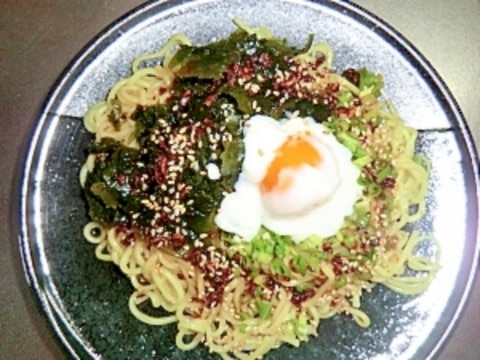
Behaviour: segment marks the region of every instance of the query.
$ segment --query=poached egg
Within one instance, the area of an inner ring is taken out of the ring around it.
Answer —
[[[279,120],[263,115],[255,115],[245,122],[244,133],[245,156],[241,172],[232,193],[225,195],[215,219],[217,226],[225,231],[236,234],[240,240],[249,241],[254,238],[262,226],[280,235],[290,235],[297,243],[312,235],[326,237],[334,235],[341,227],[346,216],[352,214],[354,202],[361,196],[362,188],[357,182],[361,170],[351,162],[352,154],[346,147],[339,143],[327,128],[310,117],[303,118],[295,116]]]

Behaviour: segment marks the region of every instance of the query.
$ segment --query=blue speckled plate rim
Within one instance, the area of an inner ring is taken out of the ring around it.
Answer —
[[[122,34],[122,29],[128,29],[147,18],[151,12],[157,13],[188,4],[192,6],[205,1],[167,1],[163,0],[138,6],[106,27],[84,47],[80,51],[65,69],[52,87],[41,110],[31,137],[23,165],[22,180],[19,191],[20,199],[20,230],[19,243],[24,270],[27,280],[47,318],[54,333],[71,356],[75,358],[96,357],[94,349],[87,348],[75,331],[70,327],[57,301],[48,286],[48,275],[44,274],[37,260],[41,251],[31,239],[29,227],[29,217],[33,211],[28,199],[34,183],[30,170],[33,164],[38,163],[39,151],[37,147],[51,118],[67,114],[57,114],[55,110],[62,99],[62,94],[76,79],[78,74],[85,69],[98,51],[102,52],[109,44]],[[469,129],[458,105],[444,82],[426,58],[404,37],[381,19],[359,6],[346,1],[301,1],[297,3],[319,5],[339,11],[358,22],[369,27],[381,37],[397,45],[396,49],[402,53],[415,67],[421,69],[424,81],[428,84],[450,119],[455,119],[467,152],[469,163],[464,164],[471,172],[470,186],[474,187],[476,203],[475,209],[469,209],[469,239],[473,239],[472,243],[466,243],[465,252],[471,254],[471,261],[468,268],[463,269],[466,281],[463,293],[450,322],[442,335],[429,353],[429,359],[439,352],[457,323],[468,297],[475,277],[480,249],[480,243],[478,231],[479,197],[480,182],[478,167],[478,155]]]

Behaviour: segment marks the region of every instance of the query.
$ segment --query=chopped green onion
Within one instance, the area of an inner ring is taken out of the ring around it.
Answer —
[[[307,326],[308,328],[308,319],[306,315],[302,314],[294,321],[294,323],[295,335],[302,339],[306,338],[308,331]]]
[[[337,289],[338,289],[346,285],[347,283],[347,276],[345,275],[341,275],[341,276],[337,278],[334,284],[334,288]]]
[[[424,155],[420,155],[416,154],[413,156],[413,160],[418,164],[424,168],[428,171],[432,170],[431,169],[431,164],[428,158],[427,159]]]
[[[242,272],[240,267],[233,267],[233,273],[234,277],[238,277],[241,275],[241,271]]]
[[[361,146],[360,145],[359,141],[352,134],[345,132],[340,132],[337,137],[340,142],[345,146],[353,153],[355,153],[356,149]]]
[[[246,320],[251,318],[251,314],[247,312],[242,312],[239,314],[240,320]],[[246,325],[248,324],[243,324]]]
[[[353,163],[359,167],[363,167],[368,164],[372,161],[372,158],[370,156],[366,155],[365,155],[361,157],[360,157],[353,161]]]
[[[260,274],[259,269],[255,268],[251,270],[250,273],[250,277],[252,278],[256,278],[259,274],[259,272]]]
[[[239,327],[239,331],[242,333],[246,333],[247,331],[248,325],[245,323],[240,323]]]
[[[260,238],[264,240],[267,240],[271,238],[271,236],[270,232],[266,231],[265,231],[262,233],[261,234]]]
[[[367,190],[368,194],[374,197],[378,196],[381,192],[382,191],[381,187],[374,183],[370,183],[372,184],[367,185]]]
[[[377,100],[377,98],[371,92],[371,88],[370,90],[369,88],[362,91],[361,90],[360,97],[361,99],[364,104],[374,104]]]
[[[365,179],[361,177],[360,176],[357,180],[357,183],[362,186],[367,186],[369,184],[368,180]]]
[[[371,247],[369,251],[363,254],[363,256],[367,259],[371,261],[372,259],[373,261],[373,257],[375,253],[375,248],[373,247]]]
[[[267,264],[271,262],[273,258],[274,257],[270,254],[259,252],[257,252],[254,256],[254,257],[258,262],[262,263]]]
[[[376,117],[374,121],[375,125],[382,125],[385,121],[385,119],[381,117]]]
[[[307,263],[304,258],[300,255],[294,259],[294,265],[296,269],[300,274],[305,275],[307,271]]]
[[[254,283],[257,285],[262,285],[264,282],[264,277],[262,276],[257,276],[253,278]]]
[[[342,90],[337,94],[338,104],[341,106],[347,106],[350,104],[354,97],[352,93],[351,92],[346,90]]]
[[[341,242],[342,242],[344,238],[343,233],[339,231],[340,232],[337,232],[335,236],[338,241]]]
[[[361,280],[365,280],[367,281],[373,278],[373,274],[370,272],[359,272],[361,273],[357,273],[358,278]]]
[[[348,236],[343,238],[343,244],[349,248],[351,248],[356,242],[355,238],[352,236]]]
[[[354,204],[354,210],[356,214],[364,214],[369,210],[370,206],[370,202],[368,198],[363,198],[363,199],[359,201]]]
[[[313,288],[313,284],[312,284],[308,282],[304,282],[306,283],[299,284],[295,286],[295,290],[299,292],[304,292],[306,290]]]
[[[326,253],[318,249],[317,248],[314,252],[310,252],[307,254],[303,254],[304,259],[306,262],[307,266],[308,266],[314,271],[320,270],[319,269],[322,261],[329,258],[332,254]]]
[[[388,166],[384,168],[377,173],[377,179],[376,177],[377,183],[381,183],[384,180],[389,176],[393,175],[393,168],[392,166]]]
[[[366,156],[367,152],[366,154],[365,148],[364,150],[361,146],[359,146],[355,148],[355,150],[354,154],[355,158],[360,158]]]
[[[257,304],[257,312],[260,318],[264,320],[267,319],[270,315],[272,309],[272,305],[270,302],[262,301],[258,301]]]
[[[299,246],[301,248],[307,250],[317,249],[322,243],[323,242],[323,238],[319,236],[315,235],[312,235],[300,243]]]
[[[271,263],[271,268],[273,273],[280,275],[284,275],[288,276],[291,274],[291,270],[290,269],[283,261],[283,259],[281,259],[275,258]]]
[[[361,96],[370,94],[375,97],[379,97],[381,94],[381,90],[384,85],[383,76],[380,74],[376,74],[370,71],[365,68],[360,68],[358,72],[360,76],[359,84],[358,86],[361,92]]]
[[[286,256],[290,248],[290,242],[287,237],[278,236],[275,238],[275,242],[274,253],[276,257],[281,257]]]
[[[371,217],[371,213],[368,212],[368,213],[358,215],[357,218],[357,220],[359,224],[362,228],[366,228],[368,225],[370,221]]]

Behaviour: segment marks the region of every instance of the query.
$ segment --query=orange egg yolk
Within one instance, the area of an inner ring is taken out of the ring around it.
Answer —
[[[304,138],[295,134],[294,136],[289,136],[285,142],[276,150],[276,155],[272,162],[270,163],[266,173],[260,185],[260,190],[265,193],[274,190],[285,190],[289,188],[293,181],[292,176],[280,176],[281,171],[285,169],[296,169],[304,165],[309,165],[316,168],[322,161],[322,156],[312,144]]]

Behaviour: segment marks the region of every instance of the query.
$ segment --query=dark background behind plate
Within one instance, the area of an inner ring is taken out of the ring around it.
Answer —
[[[65,355],[54,340],[25,281],[19,258],[15,229],[16,213],[15,196],[16,184],[19,180],[18,166],[37,114],[44,99],[53,83],[65,66],[80,49],[105,26],[141,2],[132,0],[101,1],[89,0],[66,0],[22,1],[2,0],[0,7],[0,150],[0,203],[2,211],[0,218],[0,262],[3,266],[0,278],[0,358],[11,359],[62,359]],[[480,79],[480,2],[476,0],[434,0],[426,1],[418,0],[396,1],[361,0],[355,2],[372,11],[406,36],[431,62],[446,82],[459,103],[471,128],[476,143],[480,145],[480,102],[478,94],[478,83]],[[480,282],[477,280],[466,310],[450,341],[440,355],[439,359],[476,360],[480,358],[480,304]]]

